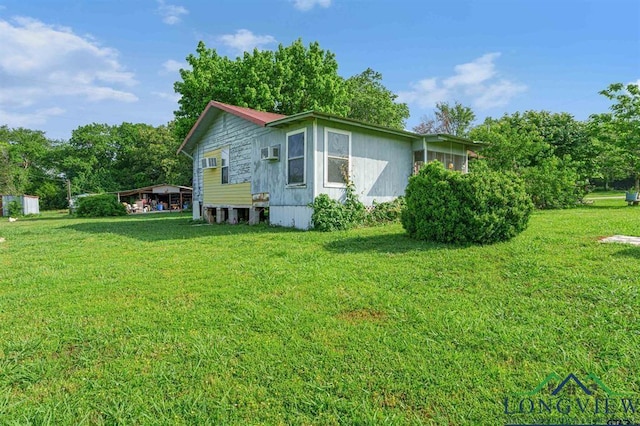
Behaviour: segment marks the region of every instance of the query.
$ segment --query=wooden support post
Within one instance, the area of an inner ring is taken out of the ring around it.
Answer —
[[[229,208],[229,218],[228,220],[229,224],[237,224],[238,222],[238,210],[234,208]]]
[[[251,207],[249,210],[249,225],[254,225],[259,224],[260,218],[260,209],[258,208]]]

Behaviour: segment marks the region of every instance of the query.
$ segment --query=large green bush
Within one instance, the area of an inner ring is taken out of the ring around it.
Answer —
[[[313,209],[312,218],[312,222],[314,229],[321,231],[332,231],[349,229],[360,225],[364,222],[366,214],[365,206],[359,200],[352,182],[348,181],[345,191],[345,203],[330,198],[327,194],[319,194],[309,206]]]
[[[476,167],[474,171],[468,174],[447,170],[439,162],[432,162],[423,167],[418,174],[410,178],[406,191],[405,201],[406,205],[401,218],[402,224],[412,238],[448,243],[453,242],[464,243],[468,242],[484,244],[507,240],[515,236],[526,228],[533,206],[521,180],[512,172],[493,172],[483,165]]]
[[[116,195],[106,194],[97,195],[84,197],[78,199],[78,206],[76,210],[76,214],[81,217],[95,217],[118,216],[126,215],[126,209],[117,199]]]
[[[525,183],[525,187],[527,192],[530,196],[536,208],[541,209],[555,209],[572,207],[576,206],[586,193],[585,189],[577,184],[580,180],[579,175],[575,168],[569,165],[556,157],[551,157],[540,162],[537,166],[525,168],[520,174]]]
[[[8,203],[8,213],[10,217],[16,217],[21,215],[22,213],[22,207],[20,203],[17,200],[13,200]]]

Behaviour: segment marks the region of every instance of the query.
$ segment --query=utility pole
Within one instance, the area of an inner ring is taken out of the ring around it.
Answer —
[[[72,213],[71,207],[72,209],[71,202],[71,189],[70,180],[68,179],[66,179],[67,189],[67,197],[69,210],[69,214],[73,214]]]

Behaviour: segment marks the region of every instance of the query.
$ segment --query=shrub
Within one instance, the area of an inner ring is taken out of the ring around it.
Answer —
[[[543,161],[534,167],[529,167],[522,171],[521,176],[524,180],[527,193],[529,194],[536,208],[541,209],[553,209],[566,208],[576,206],[585,194],[585,189],[577,184],[579,177],[577,171],[556,157],[551,157]]]
[[[383,224],[396,222],[400,220],[401,213],[405,205],[404,197],[399,197],[392,201],[379,203],[374,201],[373,205],[367,214],[365,222],[369,225]]]
[[[405,197],[406,206],[401,217],[402,225],[412,238],[448,243],[452,242],[463,243],[469,242],[484,244],[507,240],[515,236],[526,228],[533,206],[521,180],[515,174],[508,172],[492,172],[484,165],[478,165],[473,172],[468,174],[447,170],[439,162],[432,162],[423,167],[418,174],[410,178]]]
[[[322,231],[332,231],[349,229],[360,225],[364,222],[366,213],[365,207],[359,200],[352,182],[348,181],[345,191],[345,200],[344,204],[336,200],[332,199],[326,194],[319,194],[309,206],[313,208],[312,219],[313,228]]]
[[[16,200],[13,200],[9,202],[7,207],[9,216],[12,217],[16,217],[21,215],[22,213],[22,207],[20,203]]]
[[[117,216],[126,215],[126,209],[117,199],[116,195],[106,194],[97,195],[84,197],[78,199],[78,205],[76,210],[76,214],[81,217],[94,217]]]

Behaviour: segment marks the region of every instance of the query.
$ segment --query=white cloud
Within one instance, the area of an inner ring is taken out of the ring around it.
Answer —
[[[421,80],[417,83],[410,84],[410,90],[398,92],[398,101],[416,105],[421,109],[433,108],[437,102],[444,102],[454,100],[459,100],[480,109],[486,109],[504,106],[508,104],[514,96],[527,90],[527,86],[499,77],[494,61],[501,56],[499,52],[486,54],[470,62],[454,66],[454,74],[440,81],[434,77]]]
[[[455,74],[443,81],[445,87],[454,87],[459,86],[480,84],[487,80],[491,79],[496,73],[493,61],[499,57],[501,53],[490,53],[484,55],[477,59],[468,63],[457,65],[454,68]]]
[[[155,91],[151,92],[151,94],[159,98],[166,100],[168,100],[172,102],[177,103],[181,97],[181,95],[176,93],[160,92]]]
[[[638,80],[627,83],[630,84],[636,85],[640,87],[640,79],[638,79]]]
[[[306,11],[310,10],[316,6],[316,5],[324,8],[328,8],[331,4],[332,0],[293,0],[294,7],[299,10]]]
[[[61,115],[67,112],[63,109],[58,107],[53,107],[51,108],[41,109],[28,113],[18,113],[10,112],[0,109],[0,123],[8,123],[12,127],[32,127],[44,124],[51,117]]]
[[[157,0],[158,5],[157,12],[162,18],[163,22],[169,25],[174,25],[180,23],[183,15],[187,15],[189,12],[185,7],[176,5],[168,4],[163,0]]]
[[[5,120],[10,119],[6,124],[25,123],[42,123],[46,118],[61,114],[60,104],[64,99],[79,103],[83,101],[101,101],[134,102],[138,100],[137,96],[126,89],[137,84],[133,73],[126,71],[120,63],[117,50],[101,46],[89,36],[79,36],[68,28],[49,25],[34,19],[23,17],[17,17],[9,21],[0,19],[0,103],[0,109]]]
[[[166,73],[172,73],[177,72],[182,68],[186,68],[185,64],[182,63],[171,59],[166,61],[162,64],[163,72]]]
[[[218,37],[218,41],[235,50],[239,54],[252,50],[255,48],[260,48],[266,45],[271,44],[276,42],[276,39],[270,35],[254,35],[251,31],[244,29],[240,29],[234,34],[229,34]]]

